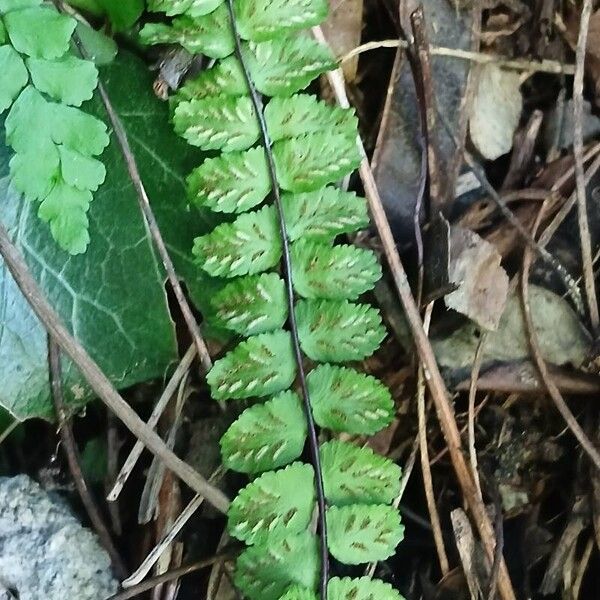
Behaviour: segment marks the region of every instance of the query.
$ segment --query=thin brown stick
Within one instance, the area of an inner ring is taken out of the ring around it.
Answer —
[[[7,267],[25,298],[43,325],[64,352],[77,366],[95,393],[120,419],[129,430],[146,445],[151,452],[159,457],[165,464],[171,470],[196,492],[205,496],[208,502],[222,512],[227,512],[230,501],[219,489],[211,485],[194,469],[169,450],[161,438],[143,422],[116,390],[110,381],[77,340],[69,333],[33,278],[21,254],[12,242],[5,227],[0,223],[0,253]]]
[[[60,348],[48,334],[48,359],[51,389],[51,393],[59,426],[59,431],[71,475],[83,505],[98,536],[102,545],[110,556],[115,572],[120,580],[127,576],[127,569],[123,560],[113,542],[112,537],[104,521],[99,508],[87,483],[80,465],[80,458],[69,416],[65,407],[60,356]]]
[[[424,488],[434,541],[442,575],[446,576],[449,571],[449,563],[444,543],[440,519],[435,500],[432,476],[430,467],[427,437],[427,428],[425,402],[426,387],[423,366],[419,364],[417,376],[417,395],[418,429],[421,468],[422,472]],[[424,320],[424,329],[428,333],[434,303],[432,302],[426,306]]]
[[[538,371],[541,381],[546,388],[557,409],[563,418],[566,424],[596,467],[600,470],[600,455],[575,418],[562,396],[558,388],[552,379],[549,373],[539,345],[537,334],[534,328],[529,301],[529,272],[532,261],[531,248],[525,247],[521,276],[521,292],[522,306],[525,328],[532,357]],[[534,235],[543,216],[544,205],[543,203],[534,225]]]
[[[161,416],[183,377],[188,371],[197,353],[196,346],[192,344],[188,349],[166,386],[155,406],[147,422],[148,427],[154,430]],[[144,449],[144,444],[138,440],[135,444],[123,465],[107,498],[110,502],[114,502],[118,497]]]
[[[223,552],[216,555],[176,569],[167,572],[163,574],[149,579],[141,583],[126,590],[109,597],[107,600],[127,600],[135,597],[160,585],[180,578],[186,575],[208,567],[220,562],[224,562],[233,559],[234,555],[230,552]]]
[[[592,551],[594,547],[594,538],[592,535],[586,544],[584,551],[580,560],[576,575],[575,580],[572,586],[572,600],[578,600],[582,582],[589,563]]]
[[[378,232],[389,268],[415,342],[415,346],[425,371],[425,375],[445,439],[448,446],[453,466],[466,501],[470,508],[489,560],[493,560],[495,544],[494,530],[483,504],[479,499],[470,471],[462,451],[462,445],[452,406],[432,348],[423,328],[423,324],[393,237],[361,139],[357,137],[357,145],[362,157],[359,171],[374,224]],[[349,106],[343,75],[338,69],[327,73],[328,79],[340,106]],[[515,596],[505,562],[502,560],[500,566],[499,587],[502,600],[515,600]],[[313,35],[322,43],[327,43],[320,27],[314,27]]]
[[[584,180],[583,149],[583,91],[585,58],[587,47],[588,31],[590,18],[593,6],[592,0],[584,0],[580,20],[579,32],[576,50],[576,67],[573,88],[573,107],[574,115],[573,148],[575,164],[578,218],[584,282],[591,326],[595,335],[599,333],[600,320],[593,268],[591,242],[587,209],[586,188]]]
[[[477,383],[481,366],[486,335],[484,332],[479,341],[476,351],[472,368],[469,388],[468,405],[468,442],[470,462],[474,481],[478,491],[479,498],[483,500],[479,477],[477,456],[475,442],[475,403],[477,388]]]

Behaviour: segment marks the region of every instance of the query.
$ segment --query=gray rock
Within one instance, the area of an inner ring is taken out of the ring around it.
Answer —
[[[70,597],[79,600],[104,600],[118,591],[118,584],[112,573],[109,557],[99,544],[94,534],[81,525],[65,502],[59,497],[48,493],[27,476],[21,475],[13,478],[0,478],[0,592],[3,587],[18,592],[19,600],[63,600]]]

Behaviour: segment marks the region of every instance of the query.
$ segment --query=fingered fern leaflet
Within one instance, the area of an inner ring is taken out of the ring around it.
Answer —
[[[171,23],[147,24],[140,34],[147,43],[179,43],[190,51],[217,59],[213,66],[185,84],[172,99],[174,128],[189,144],[221,153],[205,160],[188,177],[189,202],[222,215],[222,223],[195,240],[193,252],[200,269],[221,281],[220,291],[212,298],[207,320],[243,339],[215,363],[207,378],[215,400],[239,399],[250,403],[221,439],[222,460],[227,467],[254,477],[233,501],[228,516],[228,532],[248,546],[237,559],[234,581],[241,593],[251,600],[397,600],[402,597],[388,584],[368,578],[329,577],[329,556],[350,566],[389,558],[403,536],[403,525],[392,503],[400,491],[400,468],[391,461],[359,445],[337,439],[335,434],[372,435],[390,423],[395,413],[391,395],[381,382],[344,363],[364,360],[376,350],[386,334],[378,311],[360,300],[382,275],[374,253],[343,243],[342,236],[359,230],[369,224],[365,200],[336,188],[335,183],[356,169],[361,159],[356,148],[357,123],[353,112],[329,105],[302,91],[319,75],[337,66],[329,51],[299,31],[323,21],[327,12],[327,0],[150,0],[150,8],[173,17]],[[308,439],[310,464],[301,460]]]

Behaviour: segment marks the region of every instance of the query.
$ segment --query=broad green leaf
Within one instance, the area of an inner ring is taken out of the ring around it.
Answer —
[[[248,149],[259,139],[259,129],[256,115],[250,97],[217,97],[180,102],[174,112],[173,121],[176,132],[192,145],[197,146],[205,150],[221,150],[225,152]]]
[[[271,140],[276,141],[324,131],[342,133],[355,140],[358,128],[358,122],[353,110],[333,106],[319,100],[314,96],[306,94],[298,94],[287,98],[277,97],[270,100],[265,109],[264,114]]]
[[[235,7],[240,35],[245,39],[259,41],[276,37],[287,30],[295,30],[308,28],[321,22],[326,18],[328,11],[328,5],[326,0],[237,0]]]
[[[329,183],[334,182],[353,172],[359,165],[361,160],[356,144],[356,139],[338,132],[320,132],[277,142],[273,146],[273,153],[280,185],[283,189],[293,192],[308,192],[316,190]]]
[[[308,298],[321,298],[338,300],[347,299],[355,299],[368,290],[373,288],[375,284],[381,277],[381,267],[374,252],[351,245],[341,245],[331,246],[317,241],[299,240],[291,246],[291,257],[294,288],[301,297]]]
[[[363,359],[371,355],[379,346],[386,334],[379,312],[366,304],[355,304],[345,301],[319,300],[300,300],[296,306],[296,316],[300,341],[304,353],[313,360],[320,361],[342,362]]]
[[[24,200],[9,182],[8,165],[11,155],[4,143],[4,132],[0,119],[0,219],[22,253],[34,277],[62,320],[119,390],[155,378],[162,380],[170,366],[176,365],[177,355],[173,326],[165,295],[165,276],[141,217],[136,193],[128,175],[119,146],[114,139],[101,158],[107,167],[107,179],[95,195],[88,214],[91,241],[85,256],[70,256],[58,248],[47,227],[37,216],[38,205]],[[193,263],[190,250],[194,236],[210,229],[206,216],[196,210],[186,210],[184,176],[199,159],[198,152],[187,145],[173,133],[167,106],[155,97],[152,90],[154,76],[143,62],[122,50],[115,61],[102,69],[102,77],[114,107],[122,120],[160,227],[179,274],[185,280],[194,299],[201,300],[210,295],[208,284]],[[35,417],[54,419],[54,409],[49,395],[46,332],[4,268],[0,280],[0,402],[19,420]],[[63,362],[65,390],[69,402],[80,406],[94,397],[76,368],[66,358]],[[105,119],[104,107],[96,97],[85,109]]]
[[[41,219],[49,224],[53,237],[61,248],[73,255],[84,253],[90,241],[87,212],[92,198],[90,190],[80,190],[62,181],[58,181],[47,196],[42,201],[39,207],[38,214]]]
[[[216,361],[207,376],[207,380],[211,388],[212,395],[216,400],[225,399],[239,399],[271,395],[288,388],[293,382],[296,372],[296,364],[292,346],[291,336],[286,330],[252,336],[241,343],[222,358]]]
[[[39,6],[43,0],[0,0],[0,13],[6,13],[12,11],[20,10],[25,8],[29,8]]]
[[[118,49],[114,40],[100,31],[95,29],[84,23],[78,22],[76,28],[76,33],[89,58],[95,65],[100,66],[108,65],[115,59]]]
[[[224,327],[242,335],[247,336],[282,328],[288,316],[288,309],[286,291],[284,282],[276,273],[267,273],[256,276],[248,276],[237,279],[223,287],[211,300],[218,322]]]
[[[235,56],[231,56],[219,61],[216,65],[209,69],[202,71],[196,78],[188,80],[177,93],[174,99],[175,103],[182,100],[187,100],[195,98],[206,98],[221,95],[238,96],[248,94],[248,87],[240,63]]]
[[[294,583],[309,589],[316,589],[320,570],[320,561],[318,549],[318,539],[307,531],[296,535],[291,535],[282,540],[277,540],[261,545],[252,546],[243,551],[237,559],[234,580],[235,585],[250,600],[278,600],[283,593]]]
[[[314,591],[303,587],[298,585],[294,585],[289,588],[285,594],[281,596],[279,600],[318,600],[318,599]]]
[[[315,420],[319,425],[337,432],[344,432],[371,436],[392,422],[394,415],[394,402],[388,389],[376,378],[346,367],[340,367],[326,364],[317,366],[307,376]]]
[[[4,17],[4,23],[12,44],[17,51],[32,57],[51,59],[58,58],[68,51],[70,39],[77,22],[72,18],[58,13],[56,9],[44,6],[8,12]]]
[[[346,577],[342,578],[336,577],[332,577],[328,584],[328,594],[329,600],[404,600],[400,593],[395,590],[391,585],[380,580],[372,579],[368,577],[354,578]]]
[[[329,505],[368,504],[387,504],[392,502],[400,493],[401,468],[390,460],[373,452],[369,447],[359,447],[350,443],[337,440],[333,440],[320,445],[320,453],[325,493]]]
[[[297,462],[277,471],[269,471],[257,478],[240,491],[232,503],[228,512],[228,530],[231,535],[249,544],[271,544],[274,540],[286,538],[290,535],[303,532],[308,528],[315,506],[314,472],[312,466],[304,463]]]
[[[148,10],[156,12],[164,12],[169,16],[173,16],[186,13],[192,16],[199,16],[210,13],[223,3],[223,0],[148,0]]]
[[[305,88],[319,75],[329,70],[336,68],[337,64],[329,49],[306,36],[284,37],[264,42],[248,42],[243,49],[245,58],[252,78],[258,91],[269,96],[289,96]]]
[[[68,55],[58,59],[50,60],[34,58],[27,59],[27,66],[31,74],[32,82],[38,90],[47,94],[57,101],[79,107],[85,101],[91,99],[97,84],[98,71],[93,62],[80,59],[74,56]]]
[[[268,194],[271,188],[271,184],[264,150],[259,147],[243,152],[226,154],[218,157],[205,160],[202,165],[194,170],[188,178],[188,187],[191,200],[198,206],[210,208],[215,211],[229,213],[240,213],[249,210],[262,202]]]
[[[272,205],[266,206],[258,211],[240,215],[234,222],[220,224],[210,233],[195,239],[193,252],[200,266],[210,275],[229,278],[243,275],[260,273],[273,267],[280,261],[282,251],[279,228]]]
[[[106,170],[103,163],[96,159],[81,154],[64,146],[60,145],[58,149],[60,156],[61,171],[62,177],[66,183],[80,190],[90,190],[95,191],[104,182],[106,174]]]
[[[118,31],[122,31],[132,26],[138,19],[141,15],[144,9],[145,0],[96,0],[106,12],[114,28]]]
[[[212,58],[224,58],[233,53],[235,46],[233,36],[230,29],[228,11],[226,7],[222,5],[212,13],[194,18],[186,14],[175,18],[170,25],[158,23],[151,23],[144,26],[140,33],[140,38],[144,44],[179,44],[192,54],[203,54]]]
[[[333,506],[327,510],[328,544],[331,554],[338,560],[347,564],[359,564],[374,561],[381,561],[393,555],[397,545],[403,538],[404,528],[400,521],[400,516],[397,510],[393,507],[385,505],[368,505],[357,504],[340,507]]]
[[[330,187],[324,187],[317,191],[298,194],[283,194],[282,203],[287,225],[288,237],[293,241],[303,238],[317,239],[327,241],[334,239],[337,235],[353,232],[368,226],[369,220],[366,201],[355,194]]]
[[[28,75],[26,67],[18,53],[9,45],[0,46],[0,114],[8,108],[28,82]]]
[[[14,155],[10,161],[10,171],[13,185],[17,191],[23,194],[30,200],[42,200],[48,195],[60,177],[60,154],[55,144],[48,140],[44,141],[40,140],[38,148]]]
[[[264,403],[255,405],[246,409],[221,438],[221,449],[224,466],[243,473],[256,473],[280,467],[298,458],[303,450],[307,433],[304,411],[299,398],[294,392],[285,391]]]

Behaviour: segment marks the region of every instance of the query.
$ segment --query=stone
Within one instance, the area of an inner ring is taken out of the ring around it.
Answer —
[[[11,478],[0,478],[0,581],[5,588],[18,596],[19,600],[63,600],[70,597],[79,600],[104,600],[117,592],[119,585],[113,575],[109,557],[92,532],[81,525],[67,504],[60,496],[47,492],[28,476],[21,475]]]

